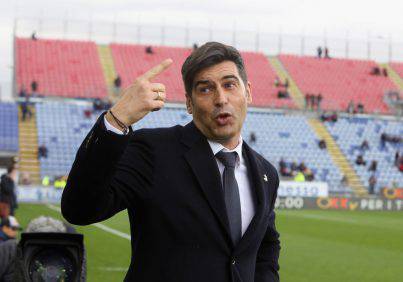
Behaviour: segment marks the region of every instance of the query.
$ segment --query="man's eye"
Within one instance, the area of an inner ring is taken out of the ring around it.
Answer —
[[[201,87],[200,89],[199,87],[199,92],[204,93],[208,93],[210,91],[209,87]]]
[[[231,82],[227,82],[229,83],[225,83],[224,86],[225,88],[230,89],[234,88],[235,86],[235,84]]]

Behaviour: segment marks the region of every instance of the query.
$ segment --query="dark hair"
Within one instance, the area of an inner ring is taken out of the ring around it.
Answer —
[[[9,165],[7,168],[7,173],[9,174],[15,170],[15,166],[13,165]]]
[[[247,81],[247,76],[243,60],[240,54],[234,47],[226,45],[216,42],[208,42],[193,51],[187,58],[182,66],[182,70],[181,70],[183,82],[184,82],[186,94],[190,96],[192,92],[193,86],[193,81],[198,72],[204,69],[220,63],[224,61],[230,61],[234,62],[238,70],[239,74],[241,78],[246,85]]]

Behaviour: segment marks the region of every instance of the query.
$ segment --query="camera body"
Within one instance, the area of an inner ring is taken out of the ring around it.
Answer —
[[[67,282],[78,282],[85,281],[85,274],[83,271],[84,254],[83,235],[74,233],[50,233],[39,232],[35,233],[22,233],[20,242],[18,242],[15,272],[15,282],[56,282],[60,281]]]

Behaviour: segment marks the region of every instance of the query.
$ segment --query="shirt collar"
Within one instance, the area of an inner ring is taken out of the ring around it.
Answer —
[[[237,152],[239,160],[242,156],[242,150],[243,140],[241,136],[240,136],[238,145],[234,148],[235,149],[230,150],[226,148],[221,144],[217,142],[211,140],[207,140],[211,148],[214,155],[215,155],[222,150],[225,152]]]

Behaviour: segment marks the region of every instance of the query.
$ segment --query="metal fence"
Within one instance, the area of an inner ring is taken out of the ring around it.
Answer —
[[[290,34],[286,32],[270,33],[258,30],[240,30],[234,25],[232,29],[223,29],[210,25],[203,27],[197,27],[186,24],[182,26],[175,26],[168,23],[161,24],[141,23],[126,23],[61,19],[33,19],[26,18],[15,20],[15,35],[28,38],[35,30],[39,38],[54,38],[74,40],[90,40],[99,43],[112,43],[110,42],[192,47],[193,43],[200,44],[209,41],[218,41],[235,46],[241,50],[262,52],[268,55],[288,54],[305,55],[316,55],[316,47],[321,46],[327,46],[332,57],[363,59],[369,59],[382,62],[403,61],[403,42],[396,38],[375,36],[369,32],[364,38],[346,31],[345,36],[335,37],[329,37],[324,31],[322,36],[313,36],[305,34]]]

